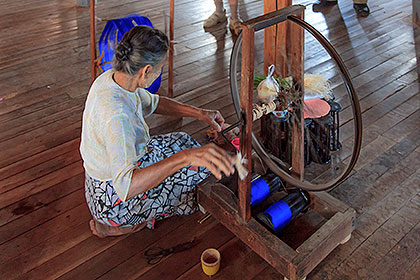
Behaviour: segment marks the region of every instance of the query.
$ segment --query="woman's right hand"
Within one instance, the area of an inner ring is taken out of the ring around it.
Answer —
[[[234,173],[234,164],[236,157],[230,155],[223,149],[212,143],[201,147],[188,149],[184,150],[186,158],[188,165],[206,167],[217,179],[221,179],[222,176],[221,171],[228,176]]]

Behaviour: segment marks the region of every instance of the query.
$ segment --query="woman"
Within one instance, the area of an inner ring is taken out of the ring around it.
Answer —
[[[191,214],[196,208],[193,193],[193,188],[211,173],[220,179],[223,173],[230,176],[234,171],[233,166],[234,158],[218,147],[212,144],[201,147],[198,143],[185,133],[174,133],[150,137],[149,130],[144,118],[154,113],[183,117],[194,117],[207,123],[219,131],[225,120],[218,111],[201,109],[179,103],[165,97],[160,97],[145,90],[161,73],[168,48],[168,38],[161,31],[145,26],[136,26],[125,34],[115,51],[114,68],[104,73],[95,80],[89,92],[84,111],[80,149],[86,173],[85,188],[86,199],[93,218],[90,222],[92,233],[100,237],[113,236],[133,232],[147,226],[153,229],[155,221],[175,215]]]

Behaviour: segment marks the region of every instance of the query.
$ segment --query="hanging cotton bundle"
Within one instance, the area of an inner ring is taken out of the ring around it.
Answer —
[[[264,103],[268,103],[273,100],[278,96],[279,90],[279,86],[278,82],[274,79],[273,75],[275,68],[274,64],[268,67],[268,75],[265,79],[260,82],[257,88],[257,94],[259,101],[263,102]]]
[[[305,92],[304,99],[307,100],[317,98],[323,98],[326,100],[332,100],[334,97],[332,93],[330,81],[326,78],[324,74],[311,74],[305,73],[304,76],[304,86]]]

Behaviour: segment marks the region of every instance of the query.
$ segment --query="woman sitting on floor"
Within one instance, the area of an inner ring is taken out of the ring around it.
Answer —
[[[136,231],[144,227],[153,228],[154,222],[175,215],[187,215],[197,210],[193,192],[194,187],[212,173],[219,179],[222,172],[230,176],[234,171],[233,164],[235,159],[222,149],[212,144],[201,147],[195,140],[185,133],[179,132],[150,137],[149,130],[144,118],[154,113],[182,117],[194,117],[207,123],[219,131],[225,120],[218,111],[201,109],[179,103],[171,99],[152,94],[145,90],[161,73],[168,49],[168,37],[160,31],[146,26],[136,26],[124,35],[115,52],[114,69],[104,73],[96,79],[90,89],[84,110],[80,150],[84,163],[86,177],[85,184],[86,199],[93,218],[90,222],[92,233],[100,237],[120,235]]]

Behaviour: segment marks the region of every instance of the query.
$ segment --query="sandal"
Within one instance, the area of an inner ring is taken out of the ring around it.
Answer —
[[[211,16],[204,21],[203,26],[205,28],[209,28],[215,26],[219,23],[224,22],[227,20],[226,14],[226,10],[222,11],[224,12],[219,12],[215,11]]]
[[[239,34],[241,30],[241,23],[240,19],[236,18],[235,19],[231,17],[230,18],[229,28],[236,36],[239,35]]]
[[[337,5],[337,1],[330,1],[322,0],[317,3],[313,4],[312,10],[314,11],[312,12],[329,12],[333,6]]]
[[[356,12],[357,16],[363,17],[367,17],[370,13],[369,6],[368,8],[367,4],[354,4],[353,6]]]

